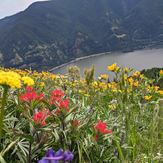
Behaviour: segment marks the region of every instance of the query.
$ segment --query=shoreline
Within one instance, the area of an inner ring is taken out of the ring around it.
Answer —
[[[77,58],[65,63],[58,66],[54,67],[49,70],[49,72],[52,72],[58,69],[66,66],[70,64],[72,64],[78,61],[94,57],[102,56],[103,55],[107,55],[113,53],[122,53],[126,54],[124,53],[129,53],[141,50],[149,50],[158,49],[162,49],[163,47],[163,46],[156,46],[154,47],[147,47],[135,49],[133,49],[125,51],[126,50],[122,51],[124,50],[118,51],[111,51],[100,53],[90,55]]]
[[[112,53],[110,50],[109,52],[99,53],[86,56],[77,58],[65,63],[55,67],[49,70],[51,72],[57,69],[64,67],[68,65],[76,62],[82,60],[94,57],[97,57],[102,55],[106,55]]]

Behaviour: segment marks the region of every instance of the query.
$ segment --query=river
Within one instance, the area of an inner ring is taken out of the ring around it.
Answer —
[[[96,77],[104,73],[108,73],[107,68],[107,66],[112,64],[113,63],[117,63],[119,66],[124,67],[128,66],[126,67],[134,68],[135,70],[150,69],[148,68],[159,67],[163,67],[163,49],[148,49],[146,50],[139,50],[131,52],[124,53],[120,52],[107,53],[95,56],[95,55],[91,57],[87,58],[79,59],[70,63],[66,64],[65,66],[61,66],[60,68],[53,69],[52,73],[63,74],[67,73],[67,68],[72,65],[75,65],[79,67],[82,73],[86,67],[87,69],[93,65],[95,66],[95,75]]]

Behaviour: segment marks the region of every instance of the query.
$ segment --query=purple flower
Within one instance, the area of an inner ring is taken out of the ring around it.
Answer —
[[[69,161],[73,160],[74,155],[69,151],[65,151],[63,155],[64,159],[64,161]]]
[[[59,161],[63,161],[65,163],[66,161],[68,162],[72,161],[74,156],[73,155],[70,151],[65,151],[65,153],[62,149],[58,150],[55,154],[55,151],[53,149],[49,149],[49,151],[48,149],[45,155],[45,157],[44,157],[39,161],[37,162],[40,163],[59,163]]]

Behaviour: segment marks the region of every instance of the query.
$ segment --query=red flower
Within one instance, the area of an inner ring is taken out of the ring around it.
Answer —
[[[70,108],[69,110],[69,99],[64,99],[66,100],[62,100],[54,104],[58,107],[60,108],[56,110],[55,113],[57,114],[61,112],[61,110],[66,110],[64,111],[69,112]]]
[[[69,110],[69,99],[61,99],[65,96],[64,92],[63,92],[60,90],[54,90],[53,92],[52,90],[50,101],[50,105],[54,104],[57,108],[58,106],[58,108],[55,112],[56,114],[57,112],[57,114],[61,112],[61,110],[64,110],[68,112]]]
[[[45,94],[41,93],[37,96],[37,100],[40,100],[38,101],[43,100],[44,96],[44,95]]]
[[[26,92],[19,97],[21,101],[30,102],[33,100],[34,100],[38,97],[37,96],[36,92]]]
[[[34,90],[33,89],[31,86],[27,86],[26,88],[26,92],[30,92]]]
[[[103,122],[100,120],[98,120],[98,123],[95,127],[96,130],[97,128],[97,131],[103,134],[107,134],[110,133],[111,135],[112,131],[112,130],[105,129],[107,128],[107,124]]]
[[[54,101],[54,100],[57,101],[61,100],[61,98],[65,95],[64,92],[63,92],[60,90],[54,90],[53,92],[52,90],[51,96],[51,100]]]
[[[43,99],[44,98],[44,94],[42,93],[41,92],[38,96],[35,90],[31,87],[26,87],[26,92],[19,97],[21,101],[28,102],[30,102],[34,100],[39,100],[39,101]]]
[[[60,114],[60,110],[58,109],[56,110],[55,111],[56,114]]]
[[[40,124],[38,125],[45,126],[46,125],[46,121],[45,121],[47,117],[47,116],[46,112],[38,111],[40,112],[36,112],[33,117],[33,119],[35,123],[36,124]]]
[[[59,107],[62,109],[64,109],[68,111],[69,111],[69,99],[64,99],[66,100],[61,100],[59,103]]]

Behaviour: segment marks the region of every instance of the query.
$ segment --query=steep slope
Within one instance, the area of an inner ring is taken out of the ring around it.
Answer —
[[[144,42],[145,44],[148,42],[150,44],[157,42],[157,44],[162,44],[163,34],[163,1],[161,0],[154,0],[156,1],[150,0],[143,0],[130,12],[128,14],[125,18],[123,22],[123,24],[124,28],[128,30],[128,34],[130,37],[133,43],[138,45]]]
[[[74,0],[51,0],[53,1],[39,2],[34,3],[22,12],[7,18],[0,20],[0,63],[5,66],[26,67],[30,67],[38,69],[45,69],[71,60],[75,58],[96,53],[114,50],[129,50],[135,48],[144,46],[162,40],[162,32],[163,2],[160,0],[156,0],[155,3],[151,0]]]

